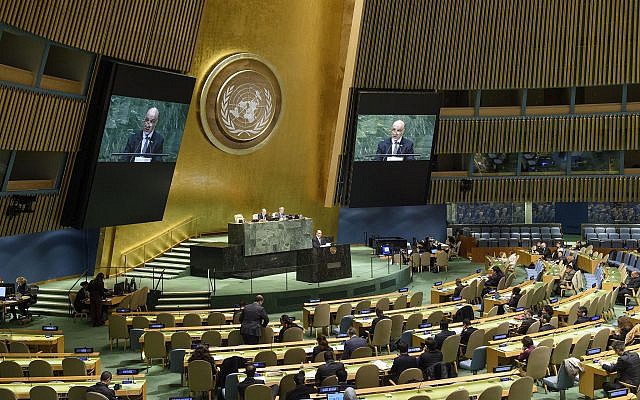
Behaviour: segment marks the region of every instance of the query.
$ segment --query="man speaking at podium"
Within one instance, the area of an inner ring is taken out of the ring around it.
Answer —
[[[143,130],[139,132],[129,136],[124,152],[125,153],[139,153],[141,157],[145,157],[144,154],[159,154],[163,153],[164,137],[154,130],[158,120],[159,112],[157,108],[153,107],[147,111],[143,124]],[[132,154],[125,156],[131,162],[135,162],[137,156]],[[161,161],[161,156],[149,156],[150,161]]]
[[[415,160],[414,153],[413,142],[407,138],[403,138],[403,134],[405,129],[405,124],[402,120],[398,120],[393,123],[391,131],[391,137],[384,140],[378,143],[377,149],[376,153],[380,155],[377,159],[379,161],[411,160]],[[402,156],[405,154],[410,154],[412,155]]]
[[[317,230],[315,235],[313,236],[312,240],[312,244],[313,248],[319,248],[324,245],[326,244],[326,242],[323,237],[322,235],[322,231],[321,230]]]

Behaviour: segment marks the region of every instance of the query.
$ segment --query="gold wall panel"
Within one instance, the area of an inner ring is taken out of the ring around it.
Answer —
[[[200,217],[197,230],[207,232],[225,231],[234,214],[241,213],[248,217],[263,207],[273,211],[282,204],[288,212],[314,217],[315,226],[332,236],[337,233],[337,209],[325,208],[323,204],[326,187],[330,153],[338,110],[343,69],[344,39],[340,27],[344,12],[353,12],[344,6],[354,2],[345,0],[289,1],[285,0],[232,2],[225,0],[212,0],[205,3],[190,73],[198,79],[190,110],[163,221],[159,222],[116,227],[112,242],[101,254],[101,260],[111,260],[112,265],[119,259],[121,253],[153,237],[167,228],[192,216]],[[259,55],[272,65],[281,83],[284,100],[280,120],[268,144],[253,153],[241,156],[224,153],[213,146],[205,136],[198,115],[200,90],[207,74],[220,59],[237,52],[249,52]]]
[[[137,63],[181,71],[189,70],[201,13],[205,0],[97,0],[0,0],[0,22],[72,47]]]
[[[502,0],[366,0],[355,77],[355,86],[366,88],[423,89],[531,88],[608,85],[640,82],[639,54],[640,20],[640,0],[530,0],[524,1]]]
[[[617,114],[568,117],[564,116],[497,118],[468,119],[462,118],[439,118],[438,137],[435,150],[436,154],[461,153],[494,153],[576,151],[633,150],[640,149],[638,141],[640,134],[640,114]]]
[[[464,193],[460,188],[462,179],[433,178],[431,182],[431,189],[430,202],[436,204],[451,202],[460,203],[489,202],[523,202],[527,201],[540,202],[640,202],[640,176],[588,176],[582,177],[576,176],[568,177],[551,177],[529,178],[516,177],[489,179],[473,179],[473,190]]]

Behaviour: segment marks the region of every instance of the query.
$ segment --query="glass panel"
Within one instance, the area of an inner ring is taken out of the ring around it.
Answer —
[[[571,153],[571,173],[575,175],[578,174],[616,174],[620,173],[620,165],[619,161],[620,153],[617,151],[605,151],[601,152],[575,152]]]
[[[555,203],[532,203],[532,223],[551,223],[555,222]]]
[[[487,154],[476,153],[473,160],[474,164],[473,175],[515,175],[518,157],[516,153],[485,153]]]
[[[501,224],[524,223],[524,203],[456,203],[456,223],[461,224]]]
[[[564,175],[566,172],[567,155],[564,151],[559,153],[524,153],[521,162],[521,173],[524,175]]]

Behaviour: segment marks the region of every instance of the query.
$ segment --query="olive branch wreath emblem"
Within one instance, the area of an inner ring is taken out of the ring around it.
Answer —
[[[235,134],[239,136],[245,134],[248,136],[260,134],[269,123],[273,106],[271,92],[266,88],[262,88],[265,98],[265,103],[264,111],[261,117],[254,125],[252,129],[245,129],[237,128],[233,120],[230,115],[229,104],[229,100],[235,88],[235,85],[230,85],[224,92],[220,109],[221,117],[223,123],[228,132]]]

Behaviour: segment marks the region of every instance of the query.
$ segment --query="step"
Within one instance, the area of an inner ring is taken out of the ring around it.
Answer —
[[[147,272],[137,272],[135,269],[127,273],[127,275],[129,278],[133,277],[137,278],[158,279],[172,279],[176,277],[178,275],[173,275],[165,273],[162,277],[161,277],[159,273],[154,274]]]
[[[66,293],[62,294],[53,293],[43,292],[39,290],[38,293],[38,300],[43,299],[59,299],[59,300],[67,302],[69,299],[68,295]]]
[[[208,297],[211,293],[208,291],[199,291],[179,292],[165,291],[162,293],[162,297],[179,297],[187,295],[190,296],[198,295],[199,296],[204,296]]]
[[[155,271],[156,278],[157,277],[159,277],[163,271],[160,269],[155,269],[147,267],[138,267],[133,270],[133,272],[143,272],[148,273],[153,275],[154,271]],[[184,269],[178,270],[172,269],[168,269],[168,268],[164,270],[164,275],[167,276],[173,276],[173,277],[177,276],[180,272],[184,271]]]
[[[147,263],[146,262],[145,267],[156,267],[157,270],[168,269],[176,269],[183,270],[189,267],[191,265],[187,264],[183,264],[169,263],[162,262],[152,261]]]
[[[172,248],[172,252],[187,253],[191,252],[190,251],[190,249],[188,246],[180,245],[180,246]]]
[[[204,300],[208,300],[208,296],[206,297],[180,297],[164,298],[162,297],[158,299],[159,303],[165,303],[186,302],[201,302]]]
[[[49,308],[58,309],[63,308],[68,310],[69,306],[68,302],[58,302],[45,300],[41,300],[39,297],[37,303],[33,306],[37,306],[43,308]]]
[[[170,251],[163,253],[163,257],[165,256],[169,257],[180,258],[182,259],[191,257],[190,256],[189,249],[187,248],[186,247],[185,251]]]
[[[173,310],[177,311],[182,310],[188,310],[205,309],[210,307],[210,303],[189,303],[191,304],[187,304],[178,306],[169,304],[165,305],[166,304],[160,304],[155,307],[156,310]]]
[[[68,309],[63,310],[59,309],[51,309],[34,305],[29,308],[29,311],[31,314],[42,315],[67,316],[69,316],[69,314]]]
[[[154,259],[152,262],[155,262],[171,264],[185,265],[183,264],[189,265],[190,263],[190,257],[181,257],[183,258],[175,257],[170,257],[163,255]]]

